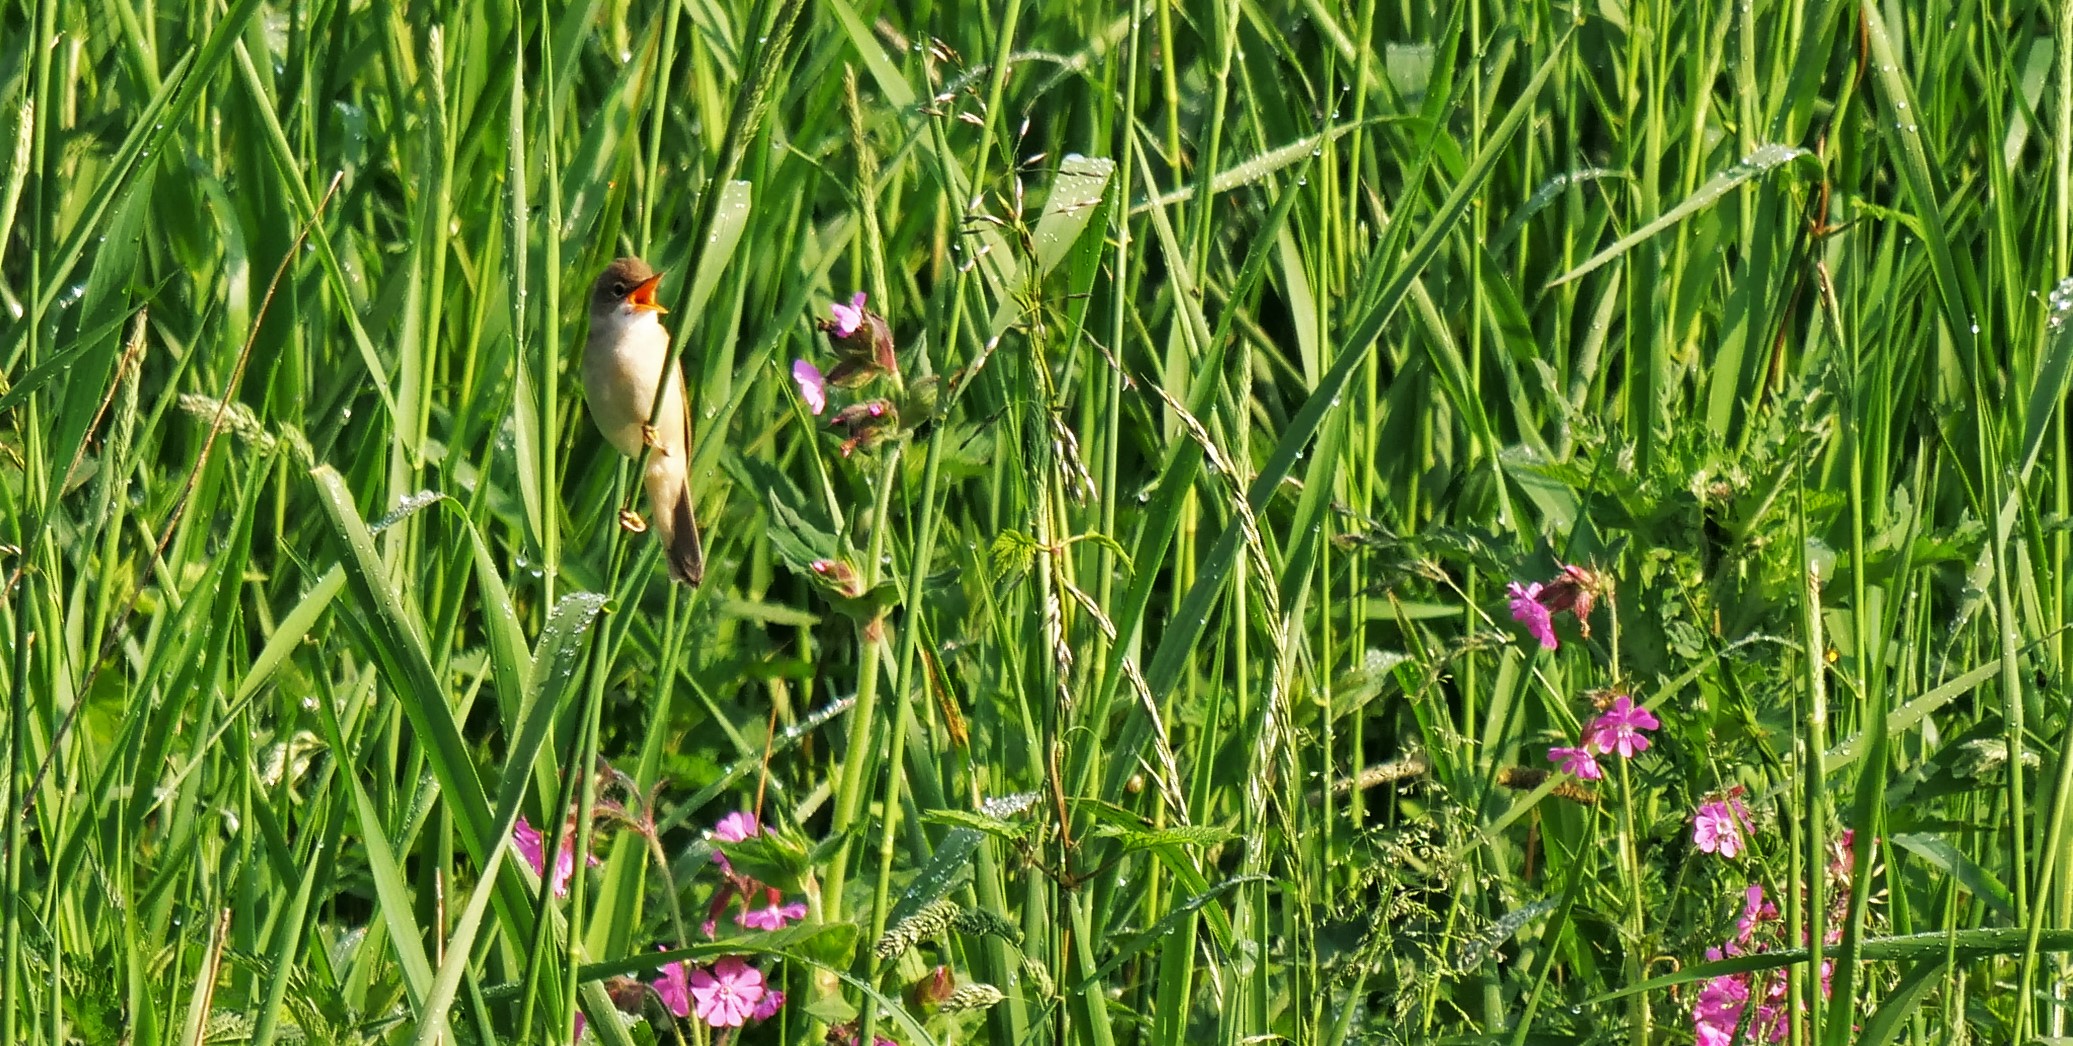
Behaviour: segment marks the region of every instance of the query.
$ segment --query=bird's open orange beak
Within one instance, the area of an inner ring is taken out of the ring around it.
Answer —
[[[646,310],[658,313],[667,313],[666,309],[654,301],[655,288],[663,276],[659,272],[634,287],[624,300],[627,304],[637,310]]]

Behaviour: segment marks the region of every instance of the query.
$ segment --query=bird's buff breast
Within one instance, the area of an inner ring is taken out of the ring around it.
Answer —
[[[618,325],[615,332],[594,327],[583,360],[583,378],[591,415],[605,437],[623,454],[637,457],[643,448],[642,425],[647,419],[668,353],[669,336],[651,313]],[[675,443],[683,411],[680,380],[671,384],[670,394],[663,404],[657,428],[666,443]]]

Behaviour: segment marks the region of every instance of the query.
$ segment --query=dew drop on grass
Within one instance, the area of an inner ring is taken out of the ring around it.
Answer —
[[[2064,326],[2069,315],[2073,313],[2073,277],[2068,277],[2061,280],[2052,292],[2048,300],[2049,316],[2047,321],[2049,329],[2056,331]]]

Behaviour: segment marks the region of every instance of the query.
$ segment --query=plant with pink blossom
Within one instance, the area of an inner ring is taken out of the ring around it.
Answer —
[[[1547,582],[1514,581],[1507,584],[1508,606],[1513,619],[1523,624],[1544,650],[1553,651],[1560,647],[1554,624],[1555,616],[1568,611],[1574,617],[1583,636],[1588,639],[1591,633],[1589,619],[1598,599],[1610,599],[1614,589],[1611,577],[1589,568],[1573,565],[1562,565],[1554,579]]]
[[[733,918],[737,924],[747,928],[770,931],[804,920],[808,913],[807,905],[801,901],[785,902],[781,890],[737,869],[722,846],[716,844],[711,855],[722,873],[722,882],[709,904],[706,918],[700,927],[708,937],[715,936],[719,916],[738,901],[741,909]],[[710,832],[717,844],[747,844],[769,835],[752,812],[736,811],[723,816]]]
[[[1615,693],[1585,731],[1585,746],[1599,753],[1615,753],[1628,760],[1650,747],[1650,740],[1642,733],[1660,728],[1660,721],[1646,708],[1635,704],[1630,695]]]
[[[1748,849],[1744,830],[1750,823],[1750,814],[1739,798],[1740,792],[1738,787],[1723,798],[1710,800],[1700,805],[1693,817],[1693,837],[1695,845],[1703,852],[1716,853],[1725,858],[1732,859]]]
[[[1733,1042],[1768,1043],[1783,1042],[1789,1025],[1789,977],[1783,968],[1721,975],[1705,979],[1693,1001],[1692,1018],[1695,1040],[1704,1046],[1727,1046]],[[1704,950],[1707,961],[1770,952],[1786,946],[1787,937],[1783,917],[1760,883],[1749,883],[1743,889],[1741,910],[1735,922],[1735,934],[1721,945]],[[1824,942],[1833,946],[1841,940],[1848,905],[1851,850],[1855,834],[1847,829],[1831,844],[1826,876],[1831,884]],[[1738,826],[1748,824],[1747,814],[1733,792],[1725,800],[1706,803],[1719,809],[1713,812]],[[1819,989],[1825,999],[1831,994],[1834,963],[1824,959],[1818,970]]]
[[[547,842],[543,834],[521,815],[513,827],[512,840],[513,845],[538,877],[547,878]],[[556,849],[554,870],[550,883],[551,892],[557,897],[566,896],[575,871],[576,827],[573,814],[564,824],[562,834]],[[586,853],[587,865],[594,867],[601,863],[595,854]]]

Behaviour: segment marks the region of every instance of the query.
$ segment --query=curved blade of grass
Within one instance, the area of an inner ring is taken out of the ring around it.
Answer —
[[[1002,298],[988,326],[988,337],[998,337],[1023,317],[1033,294],[1012,293],[1029,281],[1040,280],[1066,257],[1097,212],[1115,167],[1113,160],[1071,156],[1064,159],[1033,233],[1037,266],[1033,277],[1025,273],[1026,262],[1019,261],[1003,282],[1010,292]]]
[[[372,655],[387,679],[455,819],[465,848],[478,867],[486,866],[492,850],[500,844],[483,785],[475,769],[440,680],[426,648],[422,624],[397,591],[339,473],[326,464],[311,471],[320,502],[344,548],[342,563],[355,598],[351,607],[365,623]],[[518,879],[507,874],[499,878],[505,895],[499,911],[516,939],[529,939],[531,905]]]
[[[1981,900],[2001,919],[2013,921],[2016,917],[2015,906],[2008,887],[1949,841],[1938,836],[1921,833],[1896,833],[1890,840],[1950,876],[1969,893]]]
[[[1861,956],[1867,962],[1938,962],[1948,958],[1967,960],[2021,954],[2026,944],[2027,930],[2010,928],[1981,928],[1916,934],[1867,940]],[[1810,953],[1802,946],[1700,963],[1589,998],[1583,1005],[1592,1006],[1643,993],[1722,976],[1783,968],[1810,962]],[[2044,953],[2073,952],[2073,929],[2057,929],[2044,932],[2038,950]]]
[[[886,917],[886,925],[893,927],[947,894],[960,880],[960,876],[984,837],[981,832],[968,827],[958,827],[952,829],[936,847],[928,862],[922,867]]]
[[[1063,159],[1032,236],[1037,256],[1039,277],[1049,274],[1067,255],[1083,234],[1103,197],[1115,170],[1115,161],[1070,154]]]
[[[447,940],[444,960],[431,982],[426,1000],[426,1012],[443,1013],[451,1007],[460,983],[469,969],[475,938],[492,896],[502,859],[512,847],[510,842],[524,796],[528,776],[524,771],[540,756],[563,698],[580,675],[587,645],[584,641],[607,600],[602,594],[581,592],[566,595],[555,605],[542,634],[530,677],[539,684],[539,693],[531,694],[521,728],[512,741],[495,814],[497,843],[480,874],[480,880]],[[429,1046],[440,1038],[438,1022],[423,1022],[414,1041],[420,1046]]]
[[[1628,177],[1627,172],[1606,168],[1590,167],[1555,175],[1539,187],[1520,208],[1513,212],[1499,232],[1489,242],[1489,254],[1501,257],[1519,234],[1528,220],[1551,204],[1571,187],[1606,178],[1621,179]]]
[[[1741,160],[1715,175],[1680,203],[1575,267],[1550,281],[1546,286],[1551,289],[1582,277],[1664,230],[1712,205],[1738,187],[1772,170],[1798,159],[1812,156],[1806,149],[1778,144],[1771,144],[1760,147]]]
[[[1936,986],[1947,976],[1949,964],[1939,958],[1921,962],[1910,968],[1884,996],[1878,1008],[1864,1024],[1855,1041],[1861,1046],[1875,1046],[1892,1041],[1932,988]]]
[[[1278,171],[1289,168],[1317,155],[1324,146],[1362,127],[1376,125],[1398,117],[1377,116],[1354,122],[1341,123],[1256,155],[1216,174],[1210,181],[1211,194],[1216,195],[1259,181]],[[1193,200],[1197,187],[1189,183],[1151,199],[1141,200],[1131,206],[1132,215],[1146,212],[1155,206],[1171,206]]]

